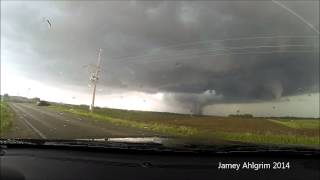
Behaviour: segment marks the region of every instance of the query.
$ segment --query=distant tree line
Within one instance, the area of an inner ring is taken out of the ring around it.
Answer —
[[[234,117],[247,118],[251,118],[255,117],[251,114],[230,114],[229,117]]]
[[[1,94],[1,100],[6,101],[14,102],[23,103],[36,103],[40,101],[40,98],[36,97],[32,98],[30,98],[19,96],[10,96],[10,95],[6,93],[2,96]]]

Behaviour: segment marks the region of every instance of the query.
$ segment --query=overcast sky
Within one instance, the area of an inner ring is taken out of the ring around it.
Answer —
[[[268,1],[245,1],[241,2],[229,1],[122,1],[118,2],[108,1],[80,1],[10,2],[1,2],[1,94],[6,93],[15,95],[36,96],[53,101],[80,104],[89,104],[91,91],[89,77],[97,60],[99,48],[103,49],[101,58],[102,62],[102,70],[97,93],[97,105],[131,109],[227,115],[240,110],[245,113],[252,113],[256,115],[287,115],[319,117],[319,35],[319,1],[280,1],[305,20],[300,19],[274,2]]]

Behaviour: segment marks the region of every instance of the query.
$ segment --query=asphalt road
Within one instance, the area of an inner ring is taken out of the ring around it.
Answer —
[[[133,137],[160,136],[156,133],[147,131],[139,129],[135,129],[127,127],[119,126],[106,122],[85,118],[68,113],[58,112],[47,107],[36,106],[36,105],[25,103],[10,103],[9,106],[15,111],[15,116],[12,127],[7,131],[1,134],[1,138],[14,138],[37,139],[41,138],[44,139],[67,139],[96,138],[119,137]]]

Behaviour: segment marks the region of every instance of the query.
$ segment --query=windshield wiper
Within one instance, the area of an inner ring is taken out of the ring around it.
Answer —
[[[159,148],[163,145],[159,143],[140,143],[114,142],[110,141],[109,142],[107,138],[105,139],[101,139],[69,140],[56,140],[34,139],[0,139],[0,145],[14,146],[17,145],[33,146],[52,147],[79,147],[96,148],[117,149],[150,149],[155,148],[155,149]]]
[[[0,139],[0,145],[17,146],[31,146],[54,148],[64,147],[73,148],[85,148],[109,150],[127,150],[140,151],[159,152],[163,153],[165,152],[186,153],[209,154],[239,154],[248,153],[252,155],[257,154],[292,154],[319,155],[320,153],[319,148],[306,147],[302,146],[286,146],[247,144],[219,145],[193,144],[189,143],[171,144],[166,143],[166,141],[160,142],[158,138],[156,141],[146,142],[147,141],[133,142],[134,141],[128,142],[124,141],[124,138],[120,138],[121,141],[116,141],[112,138],[106,138],[104,139],[93,139],[71,140],[55,140],[33,139]]]

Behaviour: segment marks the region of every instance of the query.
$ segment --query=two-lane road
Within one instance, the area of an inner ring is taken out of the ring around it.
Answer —
[[[1,134],[1,138],[15,138],[38,139],[40,138],[45,139],[67,139],[90,138],[124,137],[131,137],[158,136],[158,134],[152,132],[126,127],[118,126],[107,122],[94,120],[77,116],[69,113],[64,113],[55,111],[48,108],[26,103],[10,103],[9,106],[13,109],[15,113],[15,117],[13,121],[12,127],[7,131]]]

